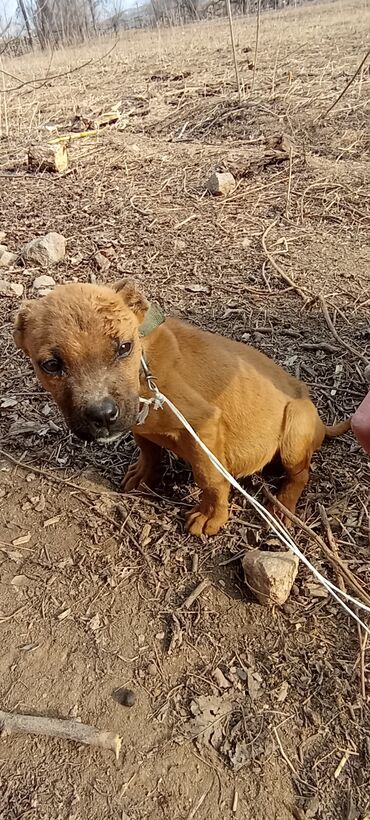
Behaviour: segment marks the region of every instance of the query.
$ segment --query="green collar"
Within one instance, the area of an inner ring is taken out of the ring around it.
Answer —
[[[165,321],[165,317],[163,312],[160,306],[156,302],[150,303],[150,305],[146,314],[143,322],[139,327],[139,334],[142,338],[147,336],[158,327]]]

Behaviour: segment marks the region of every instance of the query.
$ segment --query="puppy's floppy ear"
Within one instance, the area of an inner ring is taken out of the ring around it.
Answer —
[[[112,285],[113,290],[120,294],[124,302],[132,311],[136,315],[139,324],[141,324],[149,307],[149,303],[142,293],[138,289],[134,280],[129,279],[127,280],[120,280]]]
[[[27,325],[31,314],[32,304],[30,300],[26,300],[21,306],[15,317],[15,321],[13,333],[13,337],[17,348],[22,349],[28,356],[28,351],[26,343],[26,335]]]

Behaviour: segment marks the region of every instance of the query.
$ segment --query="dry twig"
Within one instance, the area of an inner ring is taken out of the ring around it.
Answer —
[[[365,55],[361,62],[352,76],[345,87],[336,99],[329,107],[324,113],[320,114],[318,118],[313,122],[316,122],[321,119],[322,119],[328,115],[342,98],[350,87],[358,74],[360,73],[367,60],[370,55],[370,48]]]
[[[266,240],[269,233],[276,224],[276,220],[268,226],[264,232],[262,238],[262,246],[266,256],[272,266],[282,279],[292,288],[298,293],[305,302],[312,297],[308,290],[302,288],[294,282],[291,278],[280,266],[275,260],[271,253],[268,250],[266,244]]]
[[[190,608],[196,599],[210,586],[211,582],[209,579],[205,579],[201,582],[200,582],[190,595],[186,599],[183,605],[186,609],[190,609]]]
[[[236,53],[234,35],[232,15],[231,6],[230,0],[226,0],[226,5],[229,23],[231,44],[233,56],[234,66],[237,85],[239,100],[239,102],[242,102],[242,94],[239,75]]]
[[[367,365],[370,363],[367,357],[354,347],[340,337],[330,317],[325,299],[323,295],[319,295],[320,302],[324,316],[326,322],[332,334],[336,340],[339,344],[350,352],[356,357],[360,359]]]
[[[1,735],[5,736],[14,733],[33,734],[59,738],[114,751],[117,760],[118,759],[123,739],[113,732],[101,731],[93,727],[74,720],[63,720],[40,716],[11,713],[0,710],[0,727]]]

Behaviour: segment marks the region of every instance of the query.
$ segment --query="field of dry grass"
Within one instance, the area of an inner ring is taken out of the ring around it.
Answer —
[[[183,515],[197,493],[187,469],[169,456],[156,495],[118,496],[117,483],[135,453],[131,440],[110,450],[76,444],[12,340],[12,317],[20,299],[1,295],[0,420],[0,709],[60,717],[79,716],[82,721],[123,735],[123,754],[118,762],[111,753],[43,737],[15,736],[0,740],[0,820],[239,820],[370,820],[370,651],[355,626],[301,566],[289,603],[274,612],[257,605],[243,583],[239,556],[254,543],[267,543],[255,514],[235,495],[228,527],[214,539],[200,543],[184,532]],[[337,2],[263,14],[253,91],[255,20],[236,20],[235,32],[244,99],[238,99],[226,21],[152,32],[125,32],[119,40],[10,61],[2,54],[3,84],[0,124],[0,227],[11,250],[52,229],[67,237],[67,259],[48,272],[57,281],[110,281],[123,274],[133,274],[149,297],[159,299],[167,312],[256,346],[308,382],[322,417],[331,422],[349,415],[365,395],[364,362],[370,355],[369,60],[328,115],[367,52],[370,12],[366,2]],[[318,504],[326,508],[337,551],[355,576],[365,596],[370,594],[369,462],[350,434],[326,445],[315,458],[311,480],[298,511],[303,521],[328,541]],[[26,172],[27,144],[50,138],[50,123],[63,135],[77,114],[82,122],[121,103],[121,123],[69,145],[70,170],[62,176]],[[206,179],[216,167],[232,171],[238,183],[234,193],[222,200],[206,195]],[[313,538],[297,528],[295,540],[320,570],[336,583],[338,574]],[[26,295],[34,296],[33,282],[40,270],[15,266],[0,277],[23,285]],[[113,693],[124,685],[138,696],[132,709],[122,706]],[[189,609],[183,606],[188,594],[206,577],[211,584]],[[104,272],[96,263],[98,250],[108,262]],[[263,494],[260,477],[251,484],[254,493]],[[223,689],[219,669],[231,684]]]

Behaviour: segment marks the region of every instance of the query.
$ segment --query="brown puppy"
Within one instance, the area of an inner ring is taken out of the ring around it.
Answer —
[[[235,477],[248,476],[260,470],[278,454],[288,476],[278,497],[292,512],[308,480],[311,457],[327,436],[333,437],[347,431],[351,425],[349,420],[330,428],[325,427],[310,399],[307,387],[255,349],[170,318],[141,339],[139,331],[149,304],[132,283],[120,283],[113,288],[84,284],[64,284],[42,299],[23,303],[16,321],[15,342],[31,359],[40,382],[55,399],[72,431],[85,440],[112,441],[131,429],[140,448],[139,459],[128,471],[122,483],[123,491],[132,491],[142,484],[151,485],[156,477],[163,447],[191,464],[194,477],[202,492],[200,502],[188,516],[187,527],[194,535],[215,534],[228,520],[229,484],[214,468],[207,457],[169,409],[151,409],[143,424],[138,426],[139,397],[150,398],[151,394],[139,364],[143,352],[160,389],[180,410],[208,447]]]

